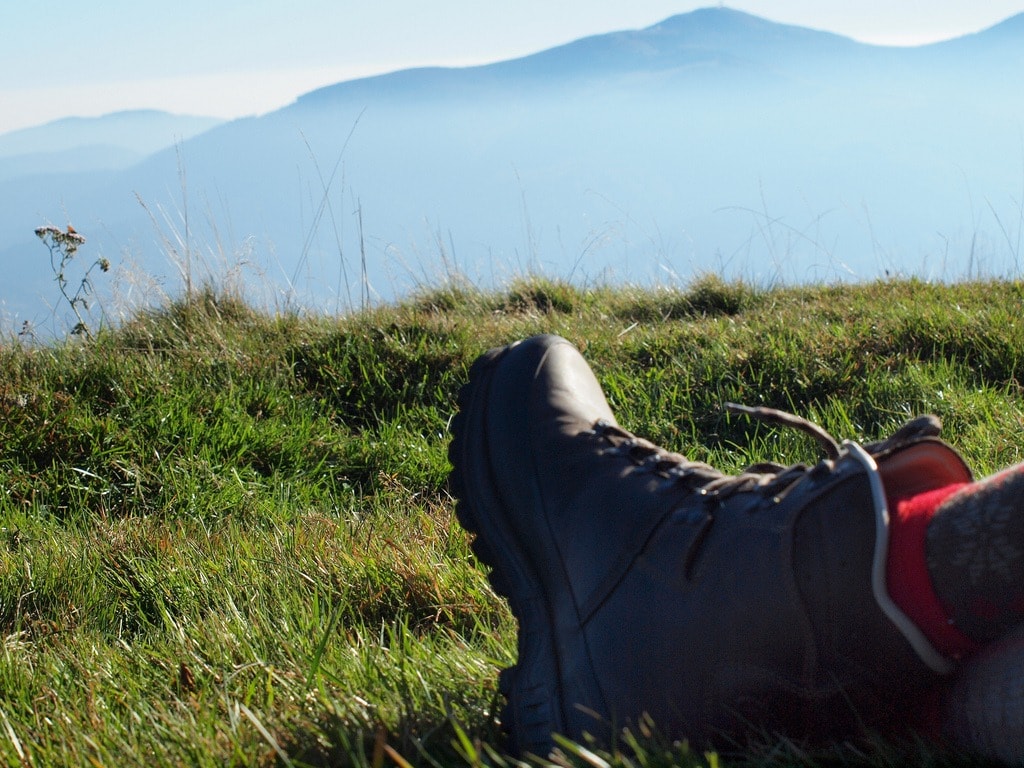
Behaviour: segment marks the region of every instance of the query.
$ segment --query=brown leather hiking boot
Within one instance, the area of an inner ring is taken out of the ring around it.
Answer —
[[[744,409],[753,415],[804,429],[818,438],[829,456],[813,467],[760,465],[734,477],[661,449],[620,429],[590,368],[572,345],[556,336],[540,336],[486,353],[473,365],[453,426],[451,483],[461,524],[476,535],[474,551],[490,568],[493,587],[507,598],[519,624],[517,665],[502,672],[499,685],[509,701],[502,718],[514,751],[544,755],[551,751],[553,732],[579,739],[588,732],[604,742],[648,714],[660,732],[699,745],[740,742],[750,731],[826,737],[907,722],[906,711],[950,666],[889,599],[883,579],[889,532],[884,486],[916,490],[971,480],[961,457],[939,439],[935,418],[916,419],[887,441],[867,446],[837,442],[808,422],[767,409]]]

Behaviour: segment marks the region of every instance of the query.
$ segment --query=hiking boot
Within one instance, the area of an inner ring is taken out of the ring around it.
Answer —
[[[698,747],[738,743],[754,732],[820,737],[906,723],[914,701],[952,668],[887,596],[884,574],[888,541],[887,486],[913,491],[971,480],[963,460],[939,438],[935,417],[914,420],[886,441],[867,446],[838,442],[805,420],[769,409],[737,409],[755,417],[800,428],[818,439],[828,456],[813,467],[763,464],[734,477],[664,450],[619,427],[590,368],[569,341],[553,336],[541,336],[487,352],[474,363],[453,426],[451,483],[461,524],[475,535],[474,552],[491,570],[491,584],[507,600],[519,624],[517,663],[499,676],[508,703],[501,718],[514,752],[548,755],[556,732],[580,741],[588,733],[607,745],[622,727],[637,726],[647,715],[659,732]]]

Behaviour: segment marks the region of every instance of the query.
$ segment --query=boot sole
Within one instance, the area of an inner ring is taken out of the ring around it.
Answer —
[[[468,383],[461,388],[458,398],[459,410],[452,422],[449,458],[453,468],[450,477],[451,489],[457,500],[456,513],[460,524],[475,537],[471,547],[478,559],[490,569],[489,580],[496,593],[507,599],[519,626],[517,664],[500,672],[499,689],[508,701],[501,714],[501,723],[508,739],[508,750],[515,754],[546,756],[553,746],[552,733],[565,733],[566,718],[560,707],[564,700],[554,630],[556,625],[551,603],[540,587],[542,583],[531,557],[518,543],[519,539],[511,523],[513,514],[502,501],[497,491],[488,454],[485,425],[488,393],[495,369],[512,345],[492,351],[477,359],[470,370]]]

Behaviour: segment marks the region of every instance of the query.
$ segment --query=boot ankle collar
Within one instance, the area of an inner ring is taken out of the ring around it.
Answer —
[[[890,533],[890,519],[885,492],[877,464],[871,454],[856,442],[846,440],[841,444],[848,454],[862,465],[867,476],[873,500],[876,523],[876,542],[872,566],[872,590],[876,601],[883,612],[906,639],[919,657],[929,668],[942,675],[951,674],[954,668],[950,660],[937,651],[922,631],[896,604],[889,595],[886,582],[886,572]]]
[[[890,534],[890,519],[885,491],[874,456],[911,440],[929,436],[938,436],[942,423],[934,416],[920,417],[909,422],[888,440],[870,445],[866,448],[851,440],[845,440],[840,444],[826,431],[810,421],[786,412],[764,407],[750,407],[727,402],[724,407],[729,411],[743,414],[777,425],[797,428],[815,438],[833,466],[844,452],[862,465],[868,479],[873,501],[876,523],[876,542],[872,565],[872,589],[874,598],[884,614],[905,638],[919,657],[929,668],[942,675],[949,675],[954,669],[952,662],[937,651],[920,628],[901,610],[888,593],[886,573]]]

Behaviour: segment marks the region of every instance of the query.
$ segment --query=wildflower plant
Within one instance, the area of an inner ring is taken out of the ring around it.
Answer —
[[[69,289],[68,266],[87,239],[68,224],[66,231],[52,225],[47,225],[36,228],[35,233],[49,250],[51,267],[61,295],[74,313],[77,321],[71,331],[71,335],[83,335],[91,339],[92,334],[85,317],[90,309],[89,298],[94,292],[91,275],[96,268],[105,273],[109,271],[110,263],[106,258],[100,257],[89,265],[73,293]]]

